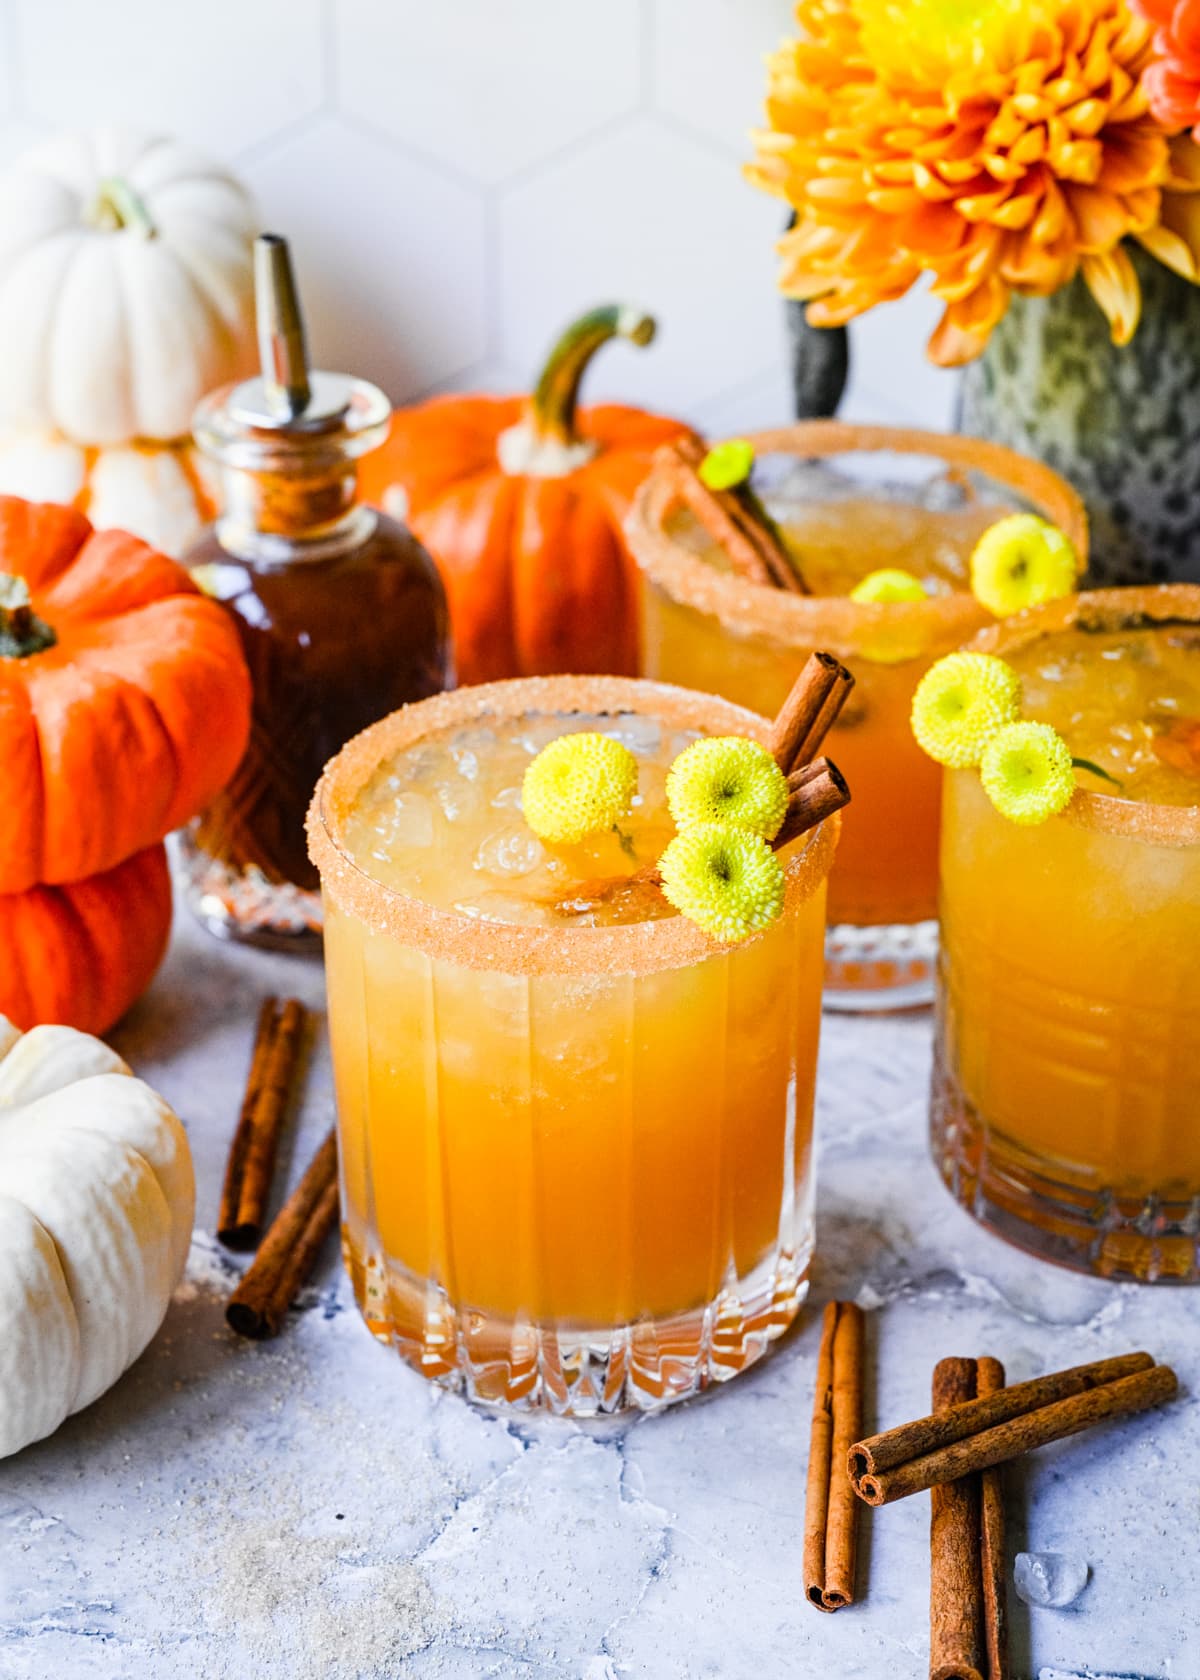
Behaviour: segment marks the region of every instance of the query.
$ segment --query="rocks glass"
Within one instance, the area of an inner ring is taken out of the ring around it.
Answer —
[[[629,518],[628,535],[643,575],[643,675],[710,691],[772,716],[813,648],[826,648],[850,666],[858,683],[825,748],[850,782],[853,795],[830,885],[826,1006],[847,1009],[891,1008],[930,1001],[935,950],[940,771],[915,745],[908,725],[915,686],[929,666],[991,619],[966,588],[968,558],[982,530],[1013,509],[1031,509],[1061,525],[1084,556],[1087,530],[1080,502],[1052,470],[1000,447],[971,439],[819,420],[750,436],[757,455],[756,485],[814,593],[802,596],[745,580],[730,571],[699,524],[678,506],[668,470],[656,470],[644,484]],[[916,602],[862,605],[849,599],[849,589],[871,570],[903,567],[927,583],[928,597]]]
[[[1073,749],[1097,719],[1111,729],[1120,754],[1153,778],[1120,794],[1086,771],[1065,813],[1035,827],[1019,827],[994,811],[973,769],[947,772],[942,841],[942,937],[931,1123],[933,1157],[954,1195],[985,1224],[1033,1252],[1082,1270],[1145,1280],[1197,1281],[1200,1267],[1200,750],[1189,773],[1171,782],[1169,759],[1200,745],[1200,587],[1175,586],[1079,594],[986,630],[972,645],[980,651],[1037,660],[1042,703],[1025,709],[1060,729]],[[1172,666],[1138,664],[1140,645],[1154,633],[1170,637]],[[1155,783],[1174,800],[1186,799],[1194,776],[1197,804],[1154,802]],[[1155,742],[1167,768],[1159,772],[1146,749]]]
[[[651,1409],[739,1373],[787,1328],[805,1295],[812,1244],[811,1122],[820,1007],[825,886],[838,826],[829,821],[782,852],[788,886],[782,919],[740,946],[721,946],[661,901],[658,918],[593,925],[547,912],[531,886],[522,900],[530,831],[510,828],[507,851],[496,825],[521,823],[513,739],[527,741],[521,765],[552,735],[580,725],[622,733],[640,754],[643,783],[663,776],[672,755],[697,732],[768,737],[764,721],[720,699],[624,678],[544,678],[466,689],[407,708],[362,733],[329,765],[310,810],[309,833],[324,892],[329,1011],[338,1111],[344,1254],[367,1325],[425,1375],[472,1397],[582,1416],[631,1406]],[[364,799],[417,785],[443,814],[428,829],[428,866],[406,840],[413,875],[438,886],[399,890],[367,847],[350,843]],[[504,902],[466,865],[460,889],[447,875],[459,854],[517,874]],[[427,901],[461,893],[466,909]]]

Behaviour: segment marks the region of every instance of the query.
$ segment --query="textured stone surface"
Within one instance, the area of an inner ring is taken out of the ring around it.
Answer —
[[[928,1502],[922,1496],[875,1513],[863,1531],[864,1603],[832,1618],[814,1613],[800,1589],[802,1498],[818,1328],[811,1313],[768,1359],[729,1387],[655,1418],[584,1426],[490,1415],[437,1392],[368,1338],[332,1252],[277,1342],[250,1346],[225,1332],[221,1307],[233,1268],[210,1239],[225,1145],[243,1080],[257,999],[271,989],[321,1003],[320,967],[221,948],[182,923],[158,983],[116,1036],[120,1049],[178,1105],[188,1124],[200,1176],[199,1223],[189,1274],[156,1342],[116,1389],[51,1439],[0,1465],[0,1676],[5,1680],[388,1680],[402,1673],[420,1680],[691,1680],[818,1673],[825,1680],[917,1680],[926,1673]],[[924,1149],[927,1020],[825,1020],[817,1296],[854,1295],[869,1309],[873,1419],[885,1426],[925,1411],[932,1363],[945,1353],[995,1352],[1014,1378],[1144,1345],[1194,1381],[1200,1293],[1107,1285],[1039,1265],[980,1232],[938,1185]],[[1015,1675],[1105,1674],[1187,1680],[1194,1675],[1198,1413],[1187,1395],[1169,1409],[1048,1449],[1009,1475],[1010,1551],[1072,1551],[1092,1564],[1088,1588],[1067,1611],[1027,1608],[1011,1593]],[[287,1172],[294,1181],[332,1112],[327,1060],[319,1047]]]

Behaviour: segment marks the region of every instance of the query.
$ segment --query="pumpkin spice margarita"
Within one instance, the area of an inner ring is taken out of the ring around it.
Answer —
[[[984,1222],[1027,1249],[1081,1269],[1148,1280],[1196,1281],[1200,1276],[1200,1135],[1196,1123],[1200,1044],[1195,1025],[1200,983],[1200,587],[1175,586],[1090,593],[1048,604],[986,631],[956,660],[984,662],[950,675],[959,717],[1001,695],[1027,720],[1005,726],[946,779],[942,849],[940,993],[932,1114],[934,1158],[953,1193]]]
[[[308,832],[325,893],[329,1013],[338,1108],[344,1254],[367,1325],[426,1375],[477,1397],[577,1414],[659,1405],[744,1369],[787,1327],[804,1297],[812,1245],[811,1124],[821,985],[825,879],[836,842],[836,818],[785,844],[798,798],[770,755],[771,726],[727,702],[626,678],[540,678],[463,690],[409,707],[358,736],[328,768],[311,809]],[[709,806],[731,792],[754,830],[726,825]],[[830,785],[817,765],[792,779]]]
[[[962,643],[993,616],[969,590],[970,558],[983,532],[1014,510],[1033,510],[1060,526],[1082,561],[1086,554],[1086,517],[1075,493],[1051,470],[1002,448],[972,439],[820,420],[751,435],[754,495],[774,543],[765,545],[728,494],[705,498],[690,463],[665,452],[639,493],[626,530],[643,575],[643,675],[713,692],[768,716],[774,713],[813,646],[828,648],[853,669],[858,684],[830,739],[830,750],[855,791],[830,883],[826,1005],[850,1010],[927,1002],[932,992],[941,771],[914,746],[907,722],[915,684],[934,659]],[[745,549],[748,532],[762,554]]]

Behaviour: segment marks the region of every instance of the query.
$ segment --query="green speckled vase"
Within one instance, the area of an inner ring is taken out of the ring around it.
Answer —
[[[1129,248],[1143,291],[1143,317],[1129,346],[1113,346],[1106,321],[1081,279],[1049,298],[1014,298],[980,359],[965,369],[958,429],[1042,459],[1073,483],[1085,500],[1092,525],[1090,579],[1093,586],[1168,581],[1200,581],[1200,289],[1164,268],[1135,245]]]

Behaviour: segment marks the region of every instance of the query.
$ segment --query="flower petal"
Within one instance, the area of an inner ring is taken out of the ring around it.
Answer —
[[[1130,258],[1122,245],[1100,255],[1085,255],[1081,263],[1081,272],[1093,296],[1108,319],[1114,343],[1124,345],[1132,338],[1140,318],[1141,298],[1140,286]]]

